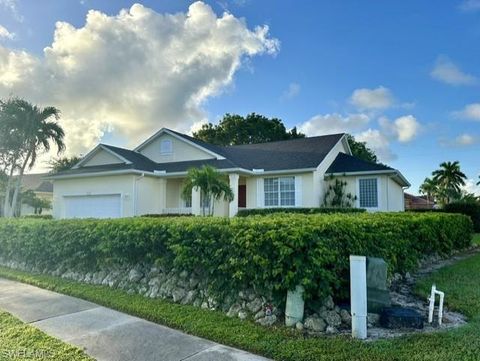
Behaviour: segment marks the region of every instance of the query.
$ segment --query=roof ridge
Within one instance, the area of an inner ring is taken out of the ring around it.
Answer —
[[[300,138],[287,139],[283,140],[278,140],[266,142],[254,143],[242,144],[234,145],[222,146],[223,148],[242,147],[257,145],[272,144],[285,142],[302,141],[306,140],[322,138],[326,137],[341,136],[345,135],[347,133],[334,133],[330,134],[327,134],[316,136]]]

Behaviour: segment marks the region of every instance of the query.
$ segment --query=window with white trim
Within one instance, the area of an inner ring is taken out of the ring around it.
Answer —
[[[161,141],[160,148],[160,154],[163,155],[169,155],[173,153],[173,145],[172,140],[168,139],[165,139]]]
[[[363,179],[359,179],[359,204],[360,208],[378,208],[378,178],[365,178]]]
[[[267,178],[264,179],[264,203],[265,207],[288,206],[295,206],[295,176],[289,177]]]

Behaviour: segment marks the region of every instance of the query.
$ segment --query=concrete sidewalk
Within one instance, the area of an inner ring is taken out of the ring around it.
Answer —
[[[127,361],[178,361],[182,360],[195,361],[219,360],[232,361],[266,361],[267,359],[187,334],[79,299],[67,296],[10,280],[0,279],[0,308],[12,314],[25,322],[30,324],[59,339],[84,349],[86,353],[98,360]]]

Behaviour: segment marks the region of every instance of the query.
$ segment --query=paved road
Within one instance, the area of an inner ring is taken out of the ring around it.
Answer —
[[[0,278],[0,308],[14,315],[23,321],[41,329],[46,333],[64,341],[82,348],[85,352],[98,360],[127,361],[184,361],[267,361],[267,359],[190,335],[82,300],[42,289],[32,286]]]

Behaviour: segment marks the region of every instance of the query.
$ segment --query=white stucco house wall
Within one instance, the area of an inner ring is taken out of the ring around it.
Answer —
[[[193,190],[191,200],[185,201],[180,195],[188,169],[209,164],[225,174],[235,195],[235,199],[229,203],[222,201],[215,205],[215,216],[234,216],[241,208],[298,207],[318,207],[322,205],[330,176],[340,177],[347,182],[347,191],[358,197],[355,206],[365,208],[370,211],[404,211],[404,189],[411,185],[398,170],[382,165],[364,161],[352,156],[345,134],[337,134],[283,141],[246,145],[221,147],[202,142],[187,135],[163,128],[133,150],[100,144],[91,151],[76,165],[70,170],[49,176],[53,183],[53,214],[55,218],[113,218],[165,213],[184,213],[201,214],[200,191]]]

